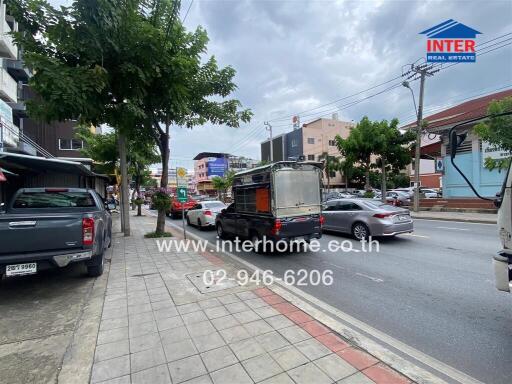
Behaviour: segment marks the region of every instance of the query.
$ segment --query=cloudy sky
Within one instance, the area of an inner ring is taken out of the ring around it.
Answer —
[[[201,151],[219,151],[260,159],[260,143],[267,135],[262,122],[272,120],[275,136],[291,129],[291,115],[299,114],[303,123],[321,116],[328,117],[335,111],[342,120],[358,122],[365,114],[372,119],[390,119],[396,116],[404,124],[414,120],[414,110],[410,91],[403,87],[396,88],[351,106],[352,102],[365,98],[401,82],[400,78],[371,90],[350,96],[399,76],[404,66],[425,56],[426,39],[420,32],[449,19],[454,19],[483,33],[477,37],[477,48],[484,52],[496,48],[493,52],[477,57],[477,63],[457,65],[437,73],[426,81],[425,96],[426,114],[441,107],[456,104],[469,98],[512,87],[512,45],[499,47],[512,41],[512,4],[509,0],[441,1],[259,1],[182,0],[182,19],[189,8],[185,24],[190,31],[201,25],[207,30],[210,38],[209,54],[215,55],[220,64],[233,66],[237,70],[236,81],[238,88],[235,97],[254,112],[253,122],[237,129],[208,125],[190,130],[178,127],[172,128],[171,166],[193,167],[192,158]],[[67,0],[52,0],[52,4],[67,4]],[[412,86],[418,98],[418,82],[413,82]]]

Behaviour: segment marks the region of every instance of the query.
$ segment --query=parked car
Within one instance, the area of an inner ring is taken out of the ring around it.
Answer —
[[[327,201],[335,199],[346,198],[354,197],[354,196],[348,193],[342,192],[326,192],[328,193],[324,193],[324,201]]]
[[[389,205],[373,199],[339,199],[326,202],[323,209],[324,223],[323,228],[329,230],[345,233],[349,233],[359,240],[365,239],[371,236],[375,237],[382,236],[393,236],[403,233],[409,233],[413,232],[413,221],[408,210]]]
[[[433,189],[421,189],[421,196],[427,198],[427,199],[432,198],[436,198],[440,197],[439,192]]]
[[[221,238],[226,238],[232,236],[238,236],[249,239],[254,243],[256,251],[260,250],[257,246],[263,239],[275,242],[281,240],[289,241],[301,239],[307,242],[312,239],[321,237],[321,225],[322,221],[321,210],[322,206],[320,189],[322,172],[321,163],[284,161],[271,164],[238,173],[234,176],[232,191],[235,202],[219,213],[216,220],[217,235]]]
[[[199,202],[193,207],[189,210],[187,214],[186,219],[188,225],[195,225],[200,228],[207,227],[214,227],[216,218],[218,213],[220,213],[222,209],[226,208],[226,206],[223,202],[219,201],[211,200],[213,201],[203,201]]]
[[[178,201],[176,197],[174,197],[171,202],[171,206],[167,214],[169,216],[173,219],[179,218],[183,217],[182,216],[183,211],[186,217],[187,214],[190,209],[194,207],[197,203],[197,201],[189,198],[187,202],[182,203]]]
[[[411,198],[410,198],[408,193],[400,191],[394,190],[392,190],[387,192],[387,196],[391,197],[399,201],[400,202],[399,206],[407,206],[411,204]]]
[[[0,275],[15,276],[33,274],[45,269],[55,267],[64,267],[73,262],[85,262],[89,276],[98,276],[103,274],[105,249],[110,246],[112,235],[112,221],[108,206],[94,190],[78,188],[25,188],[18,190],[6,207],[5,213],[0,214],[0,238],[2,238],[0,250]]]

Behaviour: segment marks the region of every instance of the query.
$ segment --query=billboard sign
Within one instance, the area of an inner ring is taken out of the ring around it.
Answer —
[[[207,167],[207,174],[208,178],[211,178],[217,176],[222,177],[226,174],[228,167],[228,159],[223,157],[219,158],[208,158]]]
[[[485,161],[488,157],[494,160],[506,159],[512,155],[508,152],[494,145],[484,141],[482,141],[482,166],[485,167]]]

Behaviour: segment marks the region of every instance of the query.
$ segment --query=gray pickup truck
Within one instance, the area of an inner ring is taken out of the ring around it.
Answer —
[[[105,249],[110,246],[112,234],[112,219],[108,208],[98,193],[93,190],[78,188],[25,188],[17,191],[0,216],[0,276],[10,277],[37,273],[42,270],[54,267],[64,267],[73,262],[84,262],[89,276],[99,276],[103,273]]]

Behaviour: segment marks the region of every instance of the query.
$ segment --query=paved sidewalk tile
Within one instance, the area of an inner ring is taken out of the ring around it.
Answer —
[[[307,363],[291,370],[287,372],[293,380],[298,384],[309,384],[313,383],[318,384],[330,384],[334,382],[316,366],[312,363]]]
[[[145,370],[135,373],[131,375],[131,384],[172,384],[171,378],[169,372],[167,365],[164,364]]]
[[[173,383],[173,384],[177,384],[203,375],[207,373],[203,363],[199,355],[195,355],[181,360],[175,361],[168,364],[169,369]]]
[[[128,355],[119,357],[99,362],[94,364],[92,369],[91,382],[94,383],[100,382],[126,375],[130,373],[130,359]]]
[[[155,241],[143,238],[141,234],[152,229],[154,224],[148,218],[134,219],[141,225],[134,226],[133,237],[119,237],[113,245],[113,251],[91,376],[91,383],[128,384],[150,383],[155,384],[317,384],[339,383],[344,384],[407,384],[411,381],[367,353],[353,346],[346,340],[268,287],[240,286],[204,294],[195,288],[188,276],[200,274],[203,270],[225,268],[229,276],[236,275],[237,269],[222,258],[208,253],[184,252],[159,253]]]
[[[292,345],[287,346],[270,352],[270,354],[284,370],[289,370],[309,362],[308,358],[307,358],[296,348]]]
[[[335,381],[337,381],[349,376],[357,372],[357,369],[355,368],[335,354],[331,354],[314,361],[314,364],[318,367],[332,379]]]
[[[201,354],[201,357],[208,371],[212,372],[220,369],[234,364],[238,362],[237,358],[232,352],[229,347],[225,346],[219,348],[208,351]]]
[[[248,375],[242,366],[239,363],[234,365],[227,367],[211,373],[212,381],[213,379],[214,384],[224,384],[228,383],[239,384],[253,384],[253,381]]]
[[[258,382],[276,375],[283,372],[283,369],[274,361],[270,355],[264,354],[265,355],[256,356],[241,363],[250,376],[255,382]]]
[[[259,355],[265,353],[265,351],[257,341],[253,338],[249,338],[235,342],[229,345],[238,359],[242,361]]]
[[[411,383],[411,381],[390,368],[380,363],[363,370],[363,373],[377,384],[384,384],[388,383],[399,384],[406,384]]]

